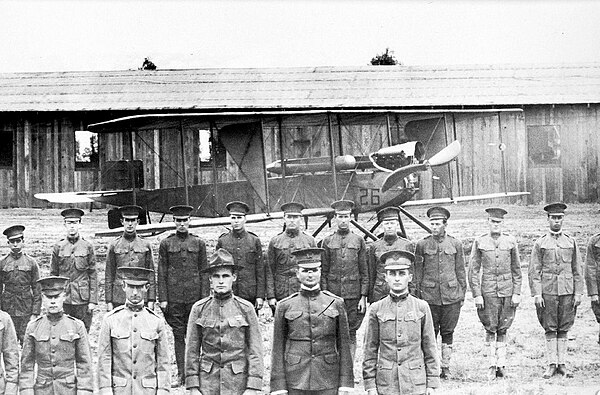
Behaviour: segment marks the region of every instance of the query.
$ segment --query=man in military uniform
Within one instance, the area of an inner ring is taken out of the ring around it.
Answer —
[[[453,347],[453,333],[459,319],[460,311],[464,301],[467,284],[463,249],[461,241],[447,234],[446,229],[447,221],[450,216],[449,211],[442,207],[431,207],[427,213],[432,234],[418,241],[415,250],[416,259],[414,276],[417,294],[430,305],[436,338],[439,332],[441,336],[441,378],[448,379],[450,372],[449,368]]]
[[[94,249],[91,243],[80,236],[81,217],[85,214],[82,210],[76,208],[64,209],[61,214],[64,218],[64,224],[67,231],[66,237],[53,246],[50,271],[51,276],[64,276],[69,278],[70,282],[66,290],[66,297],[63,307],[65,313],[83,321],[88,332],[91,326],[93,312],[98,302],[96,264]]]
[[[300,284],[295,273],[295,263],[291,253],[296,250],[307,248],[316,247],[315,239],[311,236],[301,231],[302,215],[302,211],[305,207],[301,203],[292,202],[281,205],[281,208],[284,213],[285,231],[271,239],[268,247],[267,278],[267,291],[268,303],[273,311],[275,308],[276,302],[283,299],[299,290]]]
[[[139,224],[139,217],[142,207],[131,205],[118,208],[122,216],[121,221],[124,228],[123,235],[118,237],[110,242],[107,253],[105,273],[105,298],[108,311],[125,303],[125,296],[122,286],[122,280],[117,269],[121,267],[144,267],[153,271],[149,280],[149,289],[147,293],[148,308],[153,310],[156,297],[156,282],[154,276],[154,266],[151,246],[149,242],[139,237],[136,232],[137,225]]]
[[[336,232],[323,240],[321,245],[324,250],[323,259],[321,284],[322,290],[327,290],[343,298],[348,318],[350,335],[350,348],[353,361],[356,349],[356,331],[360,326],[365,314],[369,284],[366,243],[363,238],[351,232],[349,227],[352,211],[354,207],[354,202],[347,200],[332,202],[331,206],[334,210],[337,228]]]
[[[245,299],[254,305],[257,312],[262,308],[265,295],[265,270],[261,242],[256,234],[249,232],[245,229],[246,219],[246,215],[249,211],[249,207],[245,202],[234,201],[227,204],[226,207],[229,212],[229,216],[232,229],[227,233],[222,234],[217,241],[216,249],[223,248],[232,254],[234,261],[240,268],[237,272],[237,280],[233,285],[233,291],[235,295]]]
[[[190,214],[194,208],[190,206],[174,206],[170,208],[177,231],[161,241],[159,249],[158,276],[158,299],[166,321],[171,327],[173,332],[175,348],[175,356],[178,369],[179,379],[183,384],[184,376],[185,341],[188,319],[193,304],[209,293],[209,284],[201,275],[201,271],[207,267],[207,258],[205,242],[197,236],[189,233]]]
[[[0,393],[8,395],[16,395],[18,392],[19,362],[19,345],[14,325],[8,313],[0,310],[0,354],[1,358],[0,369]]]
[[[502,233],[502,227],[506,210],[499,208],[487,208],[489,232],[476,238],[473,244],[470,259],[468,278],[477,309],[478,316],[486,331],[485,347],[489,350],[489,365],[488,378],[504,377],[504,370],[506,363],[506,333],[512,324],[520,300],[522,277],[517,240],[512,236]]]
[[[388,296],[372,305],[369,314],[364,347],[363,374],[364,384],[368,395],[400,393],[413,394],[432,394],[434,388],[439,387],[439,364],[436,341],[430,309],[427,303],[410,295],[408,286],[413,276],[410,270],[415,258],[413,254],[407,251],[389,251],[380,256],[386,271],[385,278],[390,290]]]
[[[353,364],[349,346],[348,323],[343,300],[329,291],[321,291],[320,285],[321,275],[321,255],[323,250],[319,248],[310,248],[293,251],[297,267],[297,277],[301,285],[300,291],[280,301],[276,308],[274,323],[270,389],[272,394],[307,395],[324,395],[351,394],[353,385]]]
[[[187,331],[186,352],[186,386],[192,395],[203,394],[224,394],[253,395],[262,389],[263,365],[262,337],[260,333],[258,320],[252,304],[246,300],[235,295],[232,291],[233,284],[237,279],[236,271],[242,269],[234,263],[234,257],[224,249],[219,249],[211,256],[209,268],[204,270],[209,274],[213,291],[212,295],[197,302],[192,309]]]
[[[46,314],[41,316],[28,324],[21,357],[21,371],[19,379],[20,394],[24,395],[43,394],[93,394],[93,382],[91,352],[86,329],[82,321],[63,313],[63,304],[66,299],[66,289],[70,279],[67,277],[51,276],[39,280]]]
[[[400,226],[399,218],[400,210],[396,207],[386,207],[377,212],[378,219],[384,230],[384,234],[382,238],[374,242],[369,246],[368,261],[370,284],[369,302],[373,303],[387,296],[389,292],[389,288],[385,280],[385,274],[384,265],[379,259],[385,252],[393,250],[402,250],[414,252],[414,244],[409,240],[399,236]]]
[[[598,323],[600,323],[600,302],[599,298],[600,272],[600,232],[590,238],[587,244],[587,250],[585,264],[585,278],[588,294],[591,299],[591,307]],[[600,343],[600,332],[599,330],[598,343]]]
[[[531,293],[534,298],[538,319],[545,331],[548,366],[543,375],[544,378],[549,378],[556,374],[560,374],[568,377],[572,374],[567,370],[565,361],[568,339],[567,334],[574,322],[577,307],[581,302],[583,291],[583,281],[582,270],[578,256],[578,250],[575,239],[562,232],[562,228],[566,207],[565,203],[553,203],[543,207],[547,214],[550,231],[535,242],[532,250],[529,268],[529,282]]]
[[[22,251],[24,243],[24,233],[25,227],[21,225],[14,225],[4,230],[3,234],[7,237],[11,252],[0,260],[0,285],[3,289],[0,301],[2,310],[7,312],[13,321],[18,339],[22,345],[27,324],[40,314],[41,304],[41,298],[37,281],[39,277],[39,268],[35,260]]]
[[[100,394],[166,394],[170,392],[170,370],[171,362],[165,321],[148,308],[144,308],[144,300],[149,288],[149,279],[154,275],[151,269],[133,267],[120,267],[118,271],[122,282],[122,286],[127,302],[105,315],[98,339],[98,361],[97,372]]]

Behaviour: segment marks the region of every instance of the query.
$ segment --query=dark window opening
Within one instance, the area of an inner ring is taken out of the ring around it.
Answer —
[[[560,133],[559,126],[553,125],[541,125],[539,126],[528,126],[527,131],[529,160],[532,165],[542,167],[552,167],[559,166],[561,153],[560,146]]]
[[[13,165],[14,134],[12,130],[0,130],[0,167],[12,167]]]
[[[98,140],[98,134],[83,130],[75,131],[75,169],[91,169],[99,167]]]
[[[217,168],[222,168],[226,166],[226,149],[218,138],[216,144],[213,144],[213,139],[211,136],[211,131],[207,129],[201,129],[199,132],[199,154],[200,166],[203,168],[212,168],[214,159]]]

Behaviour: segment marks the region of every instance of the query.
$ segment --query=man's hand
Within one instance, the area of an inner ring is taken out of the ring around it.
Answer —
[[[113,310],[113,304],[112,302],[108,302],[106,305],[106,310],[109,311]]]
[[[155,302],[151,301],[149,301],[147,306],[149,307],[147,308],[153,311],[154,309]]]
[[[165,311],[167,309],[168,303],[167,301],[162,301],[164,302],[160,302],[159,305],[161,309],[161,310]]]
[[[264,302],[265,301],[261,298],[257,298],[255,302],[255,309],[258,310],[262,309]]]
[[[594,303],[598,303],[599,301],[599,296],[597,295],[592,295],[591,298],[591,302]]]
[[[89,312],[93,312],[95,310],[96,306],[96,304],[94,303],[88,303],[88,310]]]
[[[534,298],[534,302],[536,306],[536,307],[541,308],[545,308],[545,304],[542,295],[535,295]]]
[[[254,389],[246,389],[243,393],[242,395],[257,395],[258,393],[258,391]]]
[[[272,309],[277,305],[277,301],[276,298],[270,298],[272,299],[268,299],[268,304]]]
[[[362,295],[360,299],[358,305],[358,312],[363,314],[366,312],[367,304],[367,296]]]
[[[575,294],[574,297],[574,306],[576,307],[580,305],[582,300],[582,295],[580,294]]]
[[[435,393],[435,389],[433,388],[427,388],[426,391],[426,395],[434,395]]]
[[[367,395],[378,395],[378,392],[376,388],[372,388],[374,389],[370,389],[367,391]]]
[[[35,320],[38,316],[39,315],[32,314],[30,317],[29,321],[31,322],[31,321]]]
[[[513,294],[511,299],[511,303],[512,307],[516,307],[515,308],[519,306],[521,298],[520,299],[520,295],[516,294]]]
[[[478,296],[474,298],[474,301],[477,309],[482,310],[480,309],[484,309],[484,301],[482,296]]]

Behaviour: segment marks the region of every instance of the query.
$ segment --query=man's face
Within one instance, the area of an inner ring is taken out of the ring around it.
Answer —
[[[405,294],[408,290],[408,283],[412,280],[412,276],[408,269],[397,269],[393,270],[387,270],[386,272],[385,279],[391,291],[397,294]]]
[[[397,233],[399,229],[399,220],[394,218],[383,219],[382,224],[384,231],[384,235],[387,236],[397,235]]]
[[[143,302],[146,294],[148,290],[149,286],[147,283],[142,285],[136,285],[128,283],[125,281],[123,281],[123,288],[127,301],[133,304],[139,304]]]
[[[351,217],[350,214],[337,213],[335,216],[338,228],[338,229],[343,230],[348,230],[349,228],[350,221]]]
[[[233,282],[237,280],[237,275],[229,268],[217,268],[212,271],[210,278],[211,287],[215,293],[220,294],[226,294],[232,290]]]
[[[315,286],[320,283],[321,275],[321,267],[312,268],[308,268],[298,267],[296,274],[298,279],[300,283],[306,287],[311,288]]]
[[[136,232],[136,229],[139,222],[139,218],[121,218],[121,222],[124,228],[124,232],[127,233],[131,234]]]
[[[21,252],[23,247],[24,242],[24,238],[23,237],[19,237],[19,238],[10,239],[8,240],[8,244],[11,250],[11,252],[16,254]]]
[[[441,236],[445,234],[446,224],[445,220],[441,219],[430,219],[429,224],[430,224],[430,228],[433,236]]]
[[[233,230],[237,231],[241,231],[245,229],[246,217],[245,215],[239,214],[230,214],[229,219],[230,217],[230,223],[232,227]]]
[[[81,225],[81,220],[76,218],[67,218],[64,220],[64,224],[67,231],[67,236],[71,238],[75,238],[79,236],[79,233]]]
[[[503,219],[495,218],[490,217],[489,219],[488,217],[488,222],[489,226],[490,234],[495,235],[497,235],[501,233],[504,221]]]
[[[63,311],[63,306],[66,296],[65,292],[61,292],[60,294],[53,296],[49,296],[42,294],[42,300],[43,306],[49,314],[55,314],[59,313]]]
[[[174,217],[174,221],[176,228],[176,232],[181,233],[188,233],[188,230],[190,222],[190,217]]]
[[[548,221],[550,229],[554,232],[559,232],[562,228],[563,221],[564,219],[564,215],[550,214],[548,216]]]
[[[301,225],[302,215],[295,213],[286,213],[284,216],[284,220],[286,228],[286,229],[293,230],[299,230]]]

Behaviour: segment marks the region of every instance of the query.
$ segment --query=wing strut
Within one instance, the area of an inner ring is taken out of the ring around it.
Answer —
[[[181,120],[180,121],[179,125],[180,139],[180,144],[183,172],[184,183],[185,199],[185,204],[189,206],[189,199],[188,182],[186,164],[186,157],[184,149],[184,137],[183,124]]]
[[[337,173],[335,163],[335,151],[333,143],[333,131],[331,123],[331,114],[329,111],[327,114],[328,123],[329,143],[329,147],[332,173],[334,189],[334,194],[335,200],[338,200],[337,179]]]
[[[135,172],[134,161],[134,142],[133,133],[130,129],[128,132],[129,142],[130,148],[129,146],[130,162],[129,166],[130,174],[130,178],[132,185],[132,204],[134,205],[138,204],[136,202],[137,198],[136,193]]]

